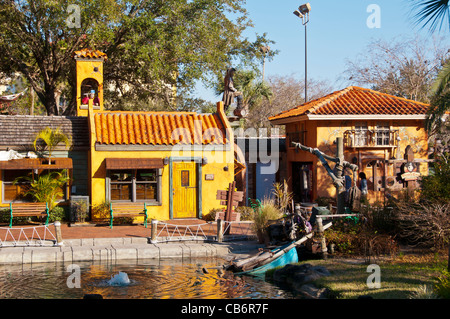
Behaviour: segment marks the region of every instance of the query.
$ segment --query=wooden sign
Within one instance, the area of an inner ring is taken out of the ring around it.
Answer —
[[[221,203],[222,205],[226,205],[226,201],[228,198],[228,191],[220,190],[218,190],[216,195],[216,199],[219,200],[225,201],[225,204]],[[231,196],[233,201],[241,202],[243,199],[244,195],[242,191],[234,191]],[[234,205],[232,206],[236,206],[238,205]]]
[[[405,181],[413,181],[417,180],[420,176],[421,174],[415,171],[416,169],[416,167],[413,162],[409,161],[404,165],[403,169],[404,173],[401,176],[401,178]]]
[[[417,180],[421,173],[415,172],[416,168],[416,166],[414,163],[414,153],[411,146],[409,145],[405,148],[405,153],[404,158],[405,158],[407,162],[406,163],[403,167],[403,172],[404,172],[401,176],[404,181],[406,182],[407,186],[408,193],[411,194],[416,187],[417,186],[415,181]]]
[[[408,172],[403,174],[402,173],[401,178],[405,181],[413,181],[417,180],[420,176],[421,174],[417,172]]]
[[[221,200],[226,200],[227,198],[227,191],[223,190],[217,190],[216,199]]]
[[[219,200],[221,205],[226,205],[227,207],[225,214],[225,218],[226,222],[231,220],[231,215],[233,212],[233,207],[235,207],[243,200],[244,196],[244,192],[242,191],[235,191],[235,182],[231,182],[229,186],[228,190],[218,190],[216,195],[216,199]]]

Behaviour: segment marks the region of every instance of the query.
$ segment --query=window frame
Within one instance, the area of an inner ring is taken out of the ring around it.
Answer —
[[[360,147],[369,146],[370,139],[369,138],[369,127],[367,122],[358,122],[354,124],[354,146]],[[363,143],[360,142],[363,140]]]
[[[391,129],[390,124],[386,122],[381,122],[375,124],[374,144],[377,146],[390,146],[391,144],[391,136],[390,138]],[[381,143],[379,143],[379,140],[381,140]]]
[[[111,202],[133,203],[137,202],[141,203],[145,203],[149,205],[161,205],[162,203],[161,199],[162,183],[161,184],[162,176],[162,169],[158,168],[140,168],[138,169],[117,169],[107,170],[106,181],[106,199]],[[130,199],[123,199],[115,200],[111,199],[112,191],[111,185],[130,185]],[[150,185],[152,184],[156,184],[155,189],[156,194],[155,199],[138,199],[137,188],[138,185]],[[132,172],[130,181],[112,181],[111,179],[113,172],[119,172],[121,171],[127,171]],[[137,175],[138,171],[150,171],[154,169],[156,177],[155,180],[151,181],[137,180]]]

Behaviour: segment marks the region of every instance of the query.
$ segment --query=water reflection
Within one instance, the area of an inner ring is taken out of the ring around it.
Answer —
[[[264,281],[260,278],[234,276],[232,273],[223,271],[222,266],[224,261],[220,259],[158,260],[146,260],[122,262],[116,264],[82,263],[77,263],[80,271],[80,288],[69,288],[68,282],[74,274],[67,271],[68,264],[52,264],[14,265],[0,266],[0,299],[17,298],[26,299],[30,298],[77,299],[83,298],[84,294],[99,294],[108,299],[207,299],[211,298],[218,299],[249,298],[253,299],[264,298],[294,298],[291,293]],[[120,272],[127,274],[130,281],[128,285],[119,286],[109,285],[110,278]]]

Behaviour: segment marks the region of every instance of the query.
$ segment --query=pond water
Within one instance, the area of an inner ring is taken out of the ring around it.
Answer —
[[[123,261],[113,264],[78,263],[73,265],[59,264],[8,265],[0,266],[0,299],[18,298],[23,299],[81,299],[86,294],[100,294],[106,299],[233,299],[237,298],[248,299],[290,299],[295,297],[292,293],[265,281],[261,278],[257,278],[246,276],[235,276],[229,272],[224,272],[221,268],[225,260],[208,258],[210,259],[192,259]],[[119,272],[125,273],[130,281],[123,284],[111,282],[111,278],[117,278]]]

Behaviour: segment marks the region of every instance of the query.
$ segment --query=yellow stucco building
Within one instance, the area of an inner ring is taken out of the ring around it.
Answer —
[[[287,167],[290,185],[298,202],[313,202],[319,197],[336,197],[336,191],[326,170],[315,155],[295,148],[291,142],[296,142],[309,147],[316,148],[328,155],[336,156],[336,137],[342,137],[344,142],[344,160],[357,165],[361,174],[355,182],[357,186],[361,187],[361,179],[365,177],[367,181],[368,197],[370,201],[383,201],[392,195],[394,196],[413,183],[415,188],[417,180],[406,180],[404,175],[406,164],[411,161],[415,176],[428,175],[428,150],[427,135],[424,125],[428,105],[420,102],[405,99],[368,89],[351,86],[283,112],[269,118],[272,124],[285,125],[287,138]],[[412,152],[414,159],[408,159],[407,148]],[[335,165],[330,163],[331,168]]]
[[[0,126],[4,131],[0,138],[0,152],[4,158],[10,150],[18,151],[17,159],[0,158],[0,207],[9,207],[10,203],[34,201],[31,197],[24,195],[29,183],[14,183],[15,178],[32,174],[36,176],[42,172],[67,170],[72,181],[63,189],[64,195],[56,201],[59,205],[68,208],[73,195],[88,197],[91,208],[107,203],[125,203],[130,206],[140,206],[146,204],[148,219],[167,220],[177,218],[200,218],[211,210],[224,207],[216,197],[217,190],[226,190],[234,180],[235,150],[234,135],[224,111],[223,102],[218,102],[216,112],[209,114],[198,114],[194,112],[126,112],[105,110],[103,98],[103,65],[108,57],[100,51],[85,49],[73,53],[76,71],[76,116],[0,116]],[[73,140],[70,148],[60,145],[55,149],[51,166],[43,164],[44,158],[28,158],[36,134],[46,127],[59,128]],[[92,209],[90,218],[94,221],[109,219],[109,214]],[[135,217],[134,222],[142,222],[143,217]]]
[[[103,63],[106,59],[106,55],[98,51],[82,50],[74,53],[77,72],[77,116],[88,116],[89,138],[88,170],[90,175],[89,190],[92,207],[107,202],[146,203],[149,219],[167,220],[174,218],[200,218],[212,209],[222,207],[216,197],[217,190],[225,190],[234,179],[234,137],[221,101],[217,105],[217,111],[212,114],[199,114],[192,112],[135,112],[105,111],[103,107]],[[84,92],[90,93],[91,89],[95,92],[87,104],[83,103]],[[98,97],[98,106],[94,102],[93,97]],[[102,218],[94,213],[92,219]]]

